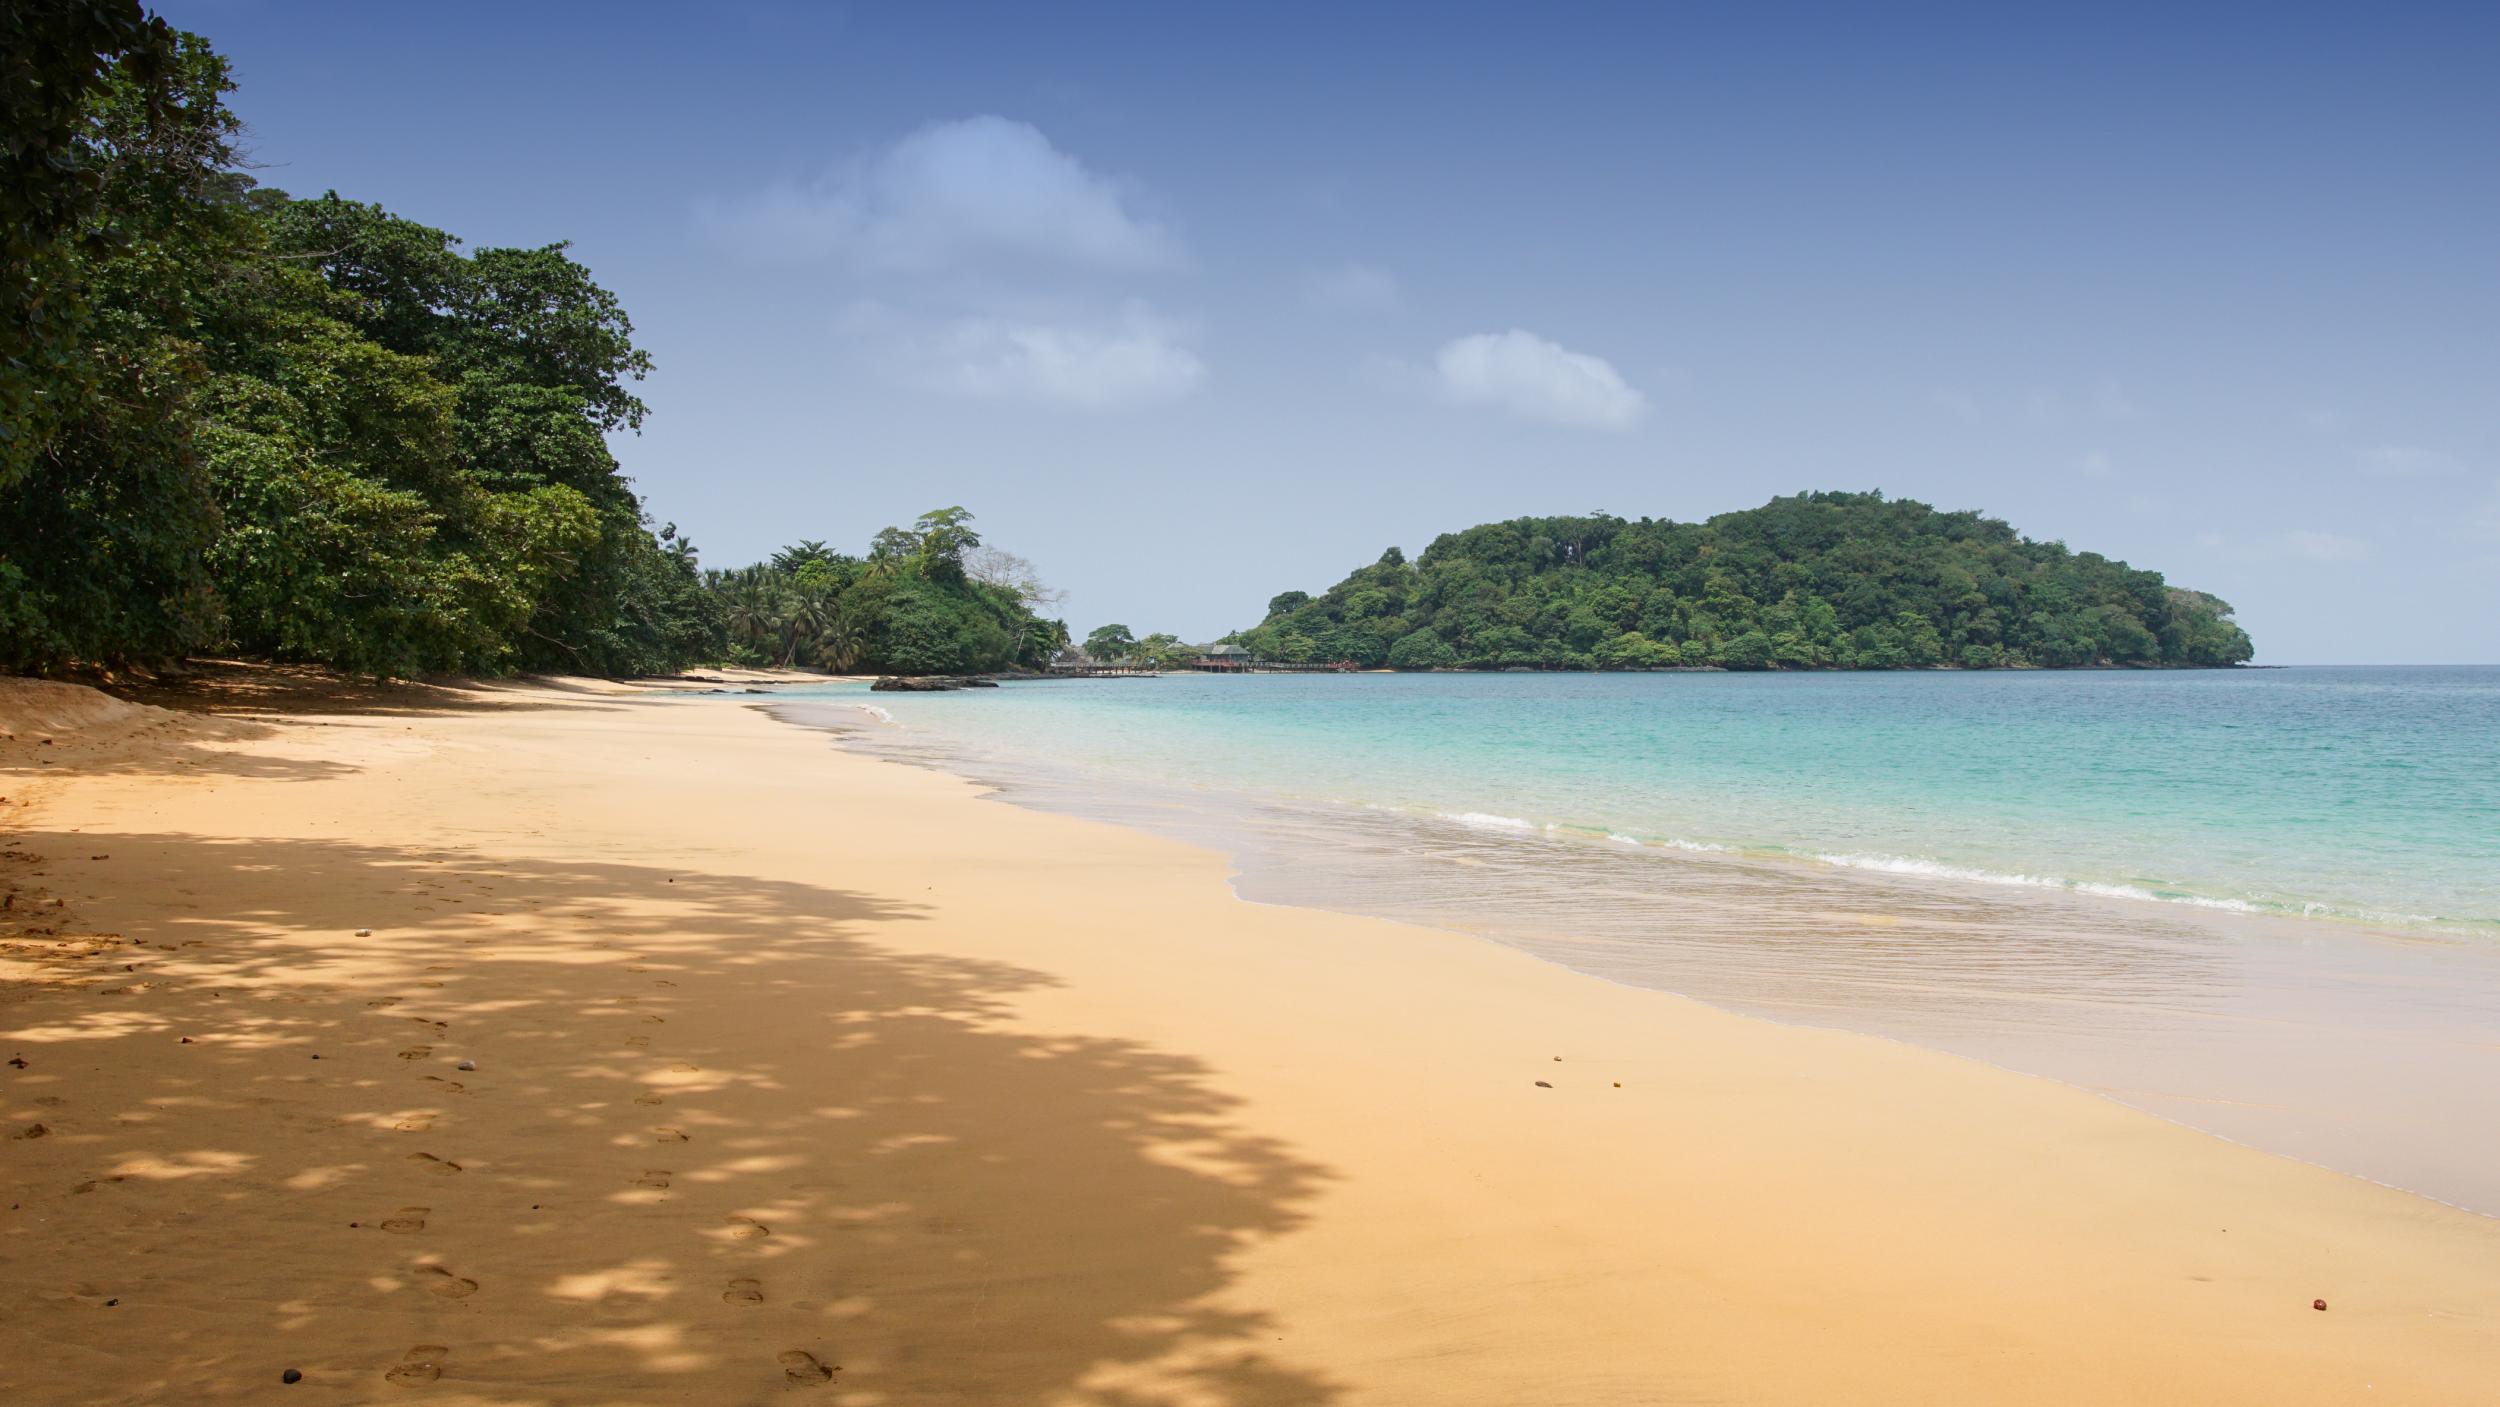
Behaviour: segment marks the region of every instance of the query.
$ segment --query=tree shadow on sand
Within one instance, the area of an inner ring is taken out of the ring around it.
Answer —
[[[40,1120],[47,1136],[0,1143],[17,1234],[0,1239],[1,1390],[17,1400],[259,1400],[290,1365],[342,1402],[426,1383],[467,1403],[745,1401],[816,1387],[830,1403],[1311,1404],[1335,1399],[1331,1383],[1285,1362],[1268,1318],[1226,1294],[1235,1254],[1294,1227],[1326,1171],[1248,1130],[1194,1059],[1125,1040],[1038,1034],[1012,1020],[1010,999],[1052,979],[1007,965],[899,952],[865,935],[925,917],[911,908],[830,888],[622,865],[495,861],[461,852],[92,832],[20,836],[23,851],[103,850],[173,904],[216,899],[116,935],[82,933],[72,911],[9,940],[18,971],[44,970],[0,997],[0,1099],[11,1131]]]

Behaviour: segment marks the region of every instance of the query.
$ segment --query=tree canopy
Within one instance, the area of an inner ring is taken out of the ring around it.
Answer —
[[[558,245],[464,252],[457,237],[332,193],[302,201],[260,186],[238,169],[227,63],[199,38],[141,18],[136,5],[36,0],[9,10],[7,276],[0,284],[0,404],[0,669],[157,663],[215,649],[381,674],[539,669],[618,674],[658,672],[721,653],[725,627],[688,544],[671,528],[652,530],[605,437],[640,426],[645,408],[629,387],[651,369],[617,300]]]
[[[909,527],[888,527],[875,534],[864,558],[832,551],[821,540],[804,540],[751,567],[707,573],[707,587],[727,623],[734,662],[897,674],[962,674],[1040,667],[1068,643],[1065,623],[1039,614],[1059,597],[1022,558],[984,546],[967,510],[953,506],[931,510]]]
[[[1232,638],[1258,655],[1292,661],[1343,661],[1396,668],[1817,668],[2215,666],[2246,662],[2254,649],[2222,600],[2168,585],[2160,573],[2019,535],[2001,520],[1868,493],[1810,492],[1692,524],[1606,515],[1518,519],[1439,536],[1416,563],[1394,548],[1317,597],[1293,590],[1274,597],[1262,622]]]

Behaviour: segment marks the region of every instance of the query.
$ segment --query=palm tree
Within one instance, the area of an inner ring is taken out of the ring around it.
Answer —
[[[786,644],[781,665],[788,668],[795,660],[802,642],[814,644],[833,620],[832,597],[828,594],[801,589],[792,591],[785,599],[783,626]]]
[[[818,640],[822,662],[836,672],[848,672],[857,665],[867,643],[864,625],[856,613],[843,613],[836,616],[824,630]]]
[[[780,591],[773,575],[760,566],[752,566],[725,575],[728,621],[733,637],[747,643],[758,644],[778,636],[782,631]]]

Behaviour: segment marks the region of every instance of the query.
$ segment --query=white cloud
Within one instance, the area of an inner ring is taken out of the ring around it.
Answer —
[[[975,317],[957,318],[930,330],[904,333],[885,342],[884,350],[898,359],[908,379],[927,388],[980,399],[1012,400],[1096,410],[1173,400],[1195,391],[1206,377],[1206,366],[1186,342],[1185,330],[1134,303],[1114,319],[1096,322]]]
[[[1343,312],[1377,312],[1392,309],[1399,304],[1402,294],[1398,279],[1386,271],[1356,262],[1308,274],[1302,282],[1305,300],[1322,309]]]
[[[1168,229],[1136,212],[1132,192],[1090,169],[1029,124],[987,115],[923,126],[890,147],[844,165],[813,184],[780,183],[751,200],[703,211],[705,222],[725,241],[759,255],[786,258],[844,257],[864,268],[908,272],[936,271],[1003,257],[1126,271],[1172,268],[1186,262],[1180,242]]]
[[[2363,472],[2374,477],[2399,478],[2446,477],[2463,473],[2466,467],[2454,457],[2438,451],[2413,446],[2383,445],[2360,450],[2358,457]]]
[[[2075,467],[2079,473],[2091,478],[2108,478],[2114,471],[2114,461],[2106,452],[2095,450],[2079,456],[2075,462]]]
[[[2374,546],[2367,541],[2336,533],[2313,530],[2294,530],[2285,534],[2282,545],[2291,555],[2314,562],[2330,564],[2349,564],[2369,560],[2374,553]]]
[[[1457,338],[1440,349],[1436,361],[1442,394],[1457,402],[1497,407],[1523,417],[1576,427],[1625,430],[1640,418],[1647,404],[1642,393],[1628,385],[1610,363],[1596,356],[1574,352],[1522,329]]]

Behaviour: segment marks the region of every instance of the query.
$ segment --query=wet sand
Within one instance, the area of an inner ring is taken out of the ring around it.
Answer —
[[[1861,1035],[1787,1027],[1580,975],[1505,948],[1382,920],[1241,903],[1217,853],[1123,829],[984,803],[971,783],[841,752],[735,698],[663,698],[562,685],[387,691],[214,720],[149,714],[1,741],[0,1073],[0,1397],[13,1402],[426,1400],[473,1404],[820,1401],[851,1403],[2468,1402],[2500,1370],[2500,1223],[2186,1130],[2073,1089]]]

